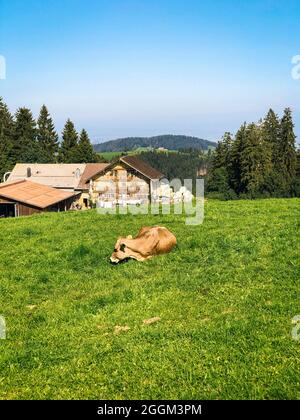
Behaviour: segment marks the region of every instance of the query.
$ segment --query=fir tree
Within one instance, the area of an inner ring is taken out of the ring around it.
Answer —
[[[51,163],[56,161],[56,157],[58,150],[58,136],[55,129],[52,119],[49,114],[47,107],[44,104],[41,108],[39,117],[37,123],[38,127],[37,132],[37,138],[41,151],[41,158],[40,163]]]
[[[222,140],[218,142],[214,155],[212,163],[212,166],[208,180],[208,190],[215,191],[226,194],[229,190],[230,165],[231,155],[231,149],[233,141],[230,133],[226,132],[222,138]]]
[[[262,132],[265,143],[269,145],[272,152],[272,161],[275,162],[277,158],[278,154],[278,150],[280,135],[280,122],[277,114],[271,109],[270,109],[267,114],[263,122],[263,132]]]
[[[12,163],[11,159],[12,147],[13,123],[13,119],[9,111],[7,106],[4,102],[0,96],[0,182],[2,182],[3,176],[5,173],[12,169]]]
[[[299,147],[296,153],[296,177],[299,177],[300,179],[300,149]]]
[[[78,145],[78,157],[77,162],[91,163],[96,162],[98,161],[97,156],[97,155],[94,151],[93,147],[88,136],[87,130],[83,129],[80,134],[80,137]]]
[[[244,149],[245,144],[246,124],[244,123],[237,132],[231,150],[231,169],[230,184],[231,186],[237,194],[241,193],[244,189],[241,179],[241,159],[242,153]]]
[[[270,193],[274,193],[278,188],[278,168],[277,168],[279,152],[280,132],[280,122],[277,114],[270,108],[262,124],[262,137],[264,144],[264,153],[265,159],[268,164],[266,165],[267,167],[265,174],[265,187]]]
[[[66,163],[77,163],[78,153],[78,135],[74,125],[72,121],[68,119],[64,127],[62,134],[62,141],[60,149],[59,158],[60,161]]]
[[[222,140],[225,156],[224,155],[225,161],[225,165],[229,172],[230,169],[231,163],[231,155],[233,143],[233,139],[231,133],[226,131],[222,139]]]
[[[299,147],[296,153],[296,174],[295,179],[292,185],[292,192],[293,196],[300,197],[300,149]]]
[[[14,164],[18,162],[39,162],[41,155],[41,151],[38,145],[37,140],[37,136],[36,123],[32,115],[32,112],[28,109],[23,107],[18,109],[15,116],[14,132],[13,137],[11,159]]]
[[[280,137],[278,151],[278,170],[280,171],[282,186],[287,191],[289,190],[290,186],[294,179],[296,174],[296,159],[297,161],[295,143],[296,137],[294,133],[294,125],[292,119],[292,114],[290,108],[286,108],[284,111],[284,114],[281,120],[280,129]]]
[[[222,140],[218,142],[216,148],[214,152],[213,161],[213,170],[218,168],[225,167],[226,163],[226,153],[227,151],[226,146],[223,140],[222,138]]]
[[[241,152],[240,158],[241,168],[241,182],[244,187],[244,192],[248,193],[252,199],[253,198],[258,195],[261,191],[264,184],[264,168],[263,143],[261,140],[261,132],[260,127],[253,123],[246,126],[245,137],[245,141],[244,146]]]

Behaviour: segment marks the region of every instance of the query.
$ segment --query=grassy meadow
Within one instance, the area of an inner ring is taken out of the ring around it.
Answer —
[[[270,199],[253,201],[208,201],[205,206],[205,220],[201,226],[186,226],[184,216],[100,215],[93,211],[38,215],[25,218],[0,220],[0,314],[6,318],[7,340],[0,340],[0,399],[237,399],[300,399],[300,342],[291,338],[291,319],[300,312],[300,272],[299,255],[300,199]],[[136,234],[141,225],[165,225],[177,236],[178,246],[173,252],[142,263],[132,261],[114,267],[108,261],[118,235]],[[159,321],[149,324],[142,321],[159,316]]]
[[[99,152],[98,155],[103,158],[108,162],[110,162],[112,160],[117,158],[122,155],[122,152],[115,151],[117,152]]]

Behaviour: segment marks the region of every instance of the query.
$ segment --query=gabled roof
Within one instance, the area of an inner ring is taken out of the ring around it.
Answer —
[[[139,172],[146,177],[151,180],[160,179],[164,176],[163,174],[136,156],[121,156],[119,161],[123,162]]]
[[[89,187],[89,179],[90,179],[95,175],[105,169],[105,168],[110,165],[106,163],[87,163],[79,184],[77,188],[78,189],[82,190],[90,188]]]
[[[137,157],[135,156],[121,156],[118,160],[113,162],[100,171],[92,175],[89,179],[91,179],[99,175],[109,169],[114,167],[114,165],[118,162],[126,163],[125,164],[138,172],[150,180],[152,180],[161,179],[164,175],[160,172],[149,165]]]
[[[79,190],[88,189],[88,181],[94,174],[99,172],[109,165],[105,163],[92,163],[70,164],[40,164],[36,163],[20,164],[20,163],[15,165],[15,166],[8,178],[8,182],[13,181],[26,179],[27,180],[35,182],[52,187],[69,190]],[[30,169],[30,175],[28,178],[28,172]]]
[[[20,180],[18,181],[8,182],[0,184],[0,196],[13,201],[18,202],[42,209],[43,209],[77,195],[72,192],[67,192],[43,185],[29,181],[25,180]]]
[[[7,181],[13,181],[26,179],[44,185],[57,188],[68,189],[76,189],[80,182],[86,167],[86,164],[57,164],[20,163],[16,164]],[[30,169],[31,176],[28,178],[28,170]]]

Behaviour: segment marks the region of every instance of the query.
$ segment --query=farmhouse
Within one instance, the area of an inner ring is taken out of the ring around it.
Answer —
[[[68,210],[71,208],[72,204],[77,198],[78,193],[64,191],[60,190],[33,182],[25,180],[16,180],[18,181],[8,182],[0,184],[0,218],[5,217],[12,217],[29,215],[46,211],[58,212]]]
[[[71,193],[70,197],[76,197],[72,201],[70,206],[66,206],[67,209],[85,209],[97,204],[109,204],[113,205],[140,204],[148,203],[154,195],[161,196],[161,184],[158,191],[155,181],[162,179],[163,174],[152,167],[135,156],[122,156],[115,161],[109,164],[105,163],[61,164],[22,164],[16,164],[11,173],[6,174],[4,184],[0,184],[3,192],[6,185],[10,185],[10,194],[15,189],[19,190],[20,186],[18,182],[27,180],[27,184],[22,184],[32,189],[32,185],[39,184],[57,191]],[[9,203],[7,203],[6,211],[2,206],[3,213],[7,215],[11,214],[18,215],[25,213],[31,214],[33,211],[25,210],[21,206],[19,212]],[[12,196],[14,204],[18,202],[18,194]]]
[[[155,191],[156,185],[156,181],[163,179],[163,174],[152,167],[135,156],[121,156],[118,160],[110,164],[88,178],[90,189],[89,187],[90,198],[93,203],[104,204],[117,204],[121,205],[132,204],[145,204],[149,202],[153,196],[160,193]]]

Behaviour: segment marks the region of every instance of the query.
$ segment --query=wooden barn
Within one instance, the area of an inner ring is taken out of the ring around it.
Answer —
[[[71,208],[72,204],[77,198],[78,194],[60,190],[47,186],[25,180],[18,180],[20,181],[9,182],[0,184],[0,218],[5,217],[10,217],[25,216],[43,212],[57,212],[69,210]]]

